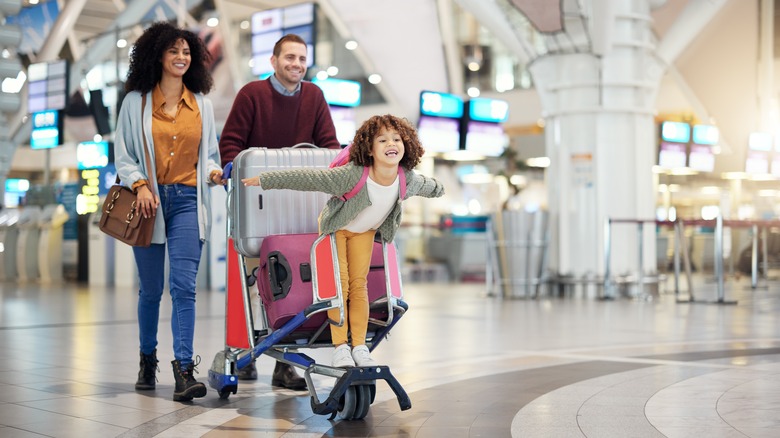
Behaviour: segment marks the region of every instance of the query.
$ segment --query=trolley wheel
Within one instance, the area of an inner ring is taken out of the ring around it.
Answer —
[[[362,420],[368,413],[372,400],[370,387],[373,385],[358,385],[356,390],[357,400],[356,405],[355,412],[352,419],[357,420]]]
[[[340,398],[337,412],[339,419],[349,420],[353,419],[357,405],[357,392],[355,386],[349,386],[342,397]]]
[[[234,386],[226,386],[219,390],[218,391],[219,398],[222,400],[227,400],[231,394],[236,392],[236,387]]]

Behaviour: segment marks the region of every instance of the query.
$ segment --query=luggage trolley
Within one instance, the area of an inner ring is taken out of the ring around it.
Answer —
[[[314,413],[350,420],[365,418],[375,398],[377,380],[385,380],[397,397],[401,410],[411,409],[411,400],[387,366],[340,368],[319,364],[299,349],[332,347],[327,309],[340,309],[340,325],[345,320],[335,241],[332,235],[318,236],[317,218],[329,195],[323,193],[286,190],[263,190],[257,187],[244,187],[240,180],[263,171],[300,168],[327,168],[338,151],[297,145],[292,148],[275,149],[253,148],[240,152],[224,171],[228,179],[228,211],[226,314],[226,347],[216,354],[209,372],[209,384],[223,400],[238,391],[238,371],[263,354],[290,365],[303,369]],[[397,253],[393,243],[375,242],[368,279],[370,314],[366,344],[372,352],[409,308],[403,300]],[[333,388],[324,400],[319,399],[312,378],[313,374],[335,378]],[[252,319],[250,288],[256,281],[262,302],[258,328]],[[259,264],[249,272],[246,260],[260,257]]]

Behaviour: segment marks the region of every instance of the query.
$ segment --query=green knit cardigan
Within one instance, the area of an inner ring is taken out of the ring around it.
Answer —
[[[363,167],[349,163],[343,166],[326,169],[297,169],[262,172],[259,176],[260,184],[263,189],[287,189],[301,191],[317,191],[326,193],[334,196],[327,203],[320,216],[320,233],[329,234],[342,229],[352,221],[364,209],[371,205],[366,184],[351,200],[343,201],[338,198],[353,189],[362,176]],[[410,170],[404,170],[406,175],[406,199],[412,196],[421,196],[429,198],[439,197],[444,194],[444,186],[434,178],[427,177]],[[381,235],[383,240],[388,242],[392,241],[401,222],[401,200],[398,200],[388,217],[377,230]]]

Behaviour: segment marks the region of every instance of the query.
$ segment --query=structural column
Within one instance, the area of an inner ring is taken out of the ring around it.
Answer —
[[[599,31],[607,35],[601,53],[586,49],[579,53],[550,53],[534,60],[530,67],[544,109],[547,153],[551,160],[547,178],[551,219],[551,269],[563,274],[583,275],[604,273],[603,224],[607,218],[651,219],[655,217],[652,167],[655,163],[657,134],[654,127],[654,104],[663,69],[654,56],[655,45],[651,30],[650,6],[646,0],[610,2],[612,19],[598,23],[611,28]],[[616,225],[612,231],[612,273],[636,272],[638,268],[638,240],[635,227]],[[647,226],[643,241],[643,260],[655,260],[654,226]],[[588,35],[580,35],[585,42],[591,40],[595,32],[591,30]]]

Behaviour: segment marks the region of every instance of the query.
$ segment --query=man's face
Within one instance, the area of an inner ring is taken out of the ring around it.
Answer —
[[[283,86],[289,90],[293,90],[303,79],[307,70],[307,49],[306,45],[294,42],[286,42],[282,44],[280,53],[278,57],[272,55],[271,62],[277,78]]]

